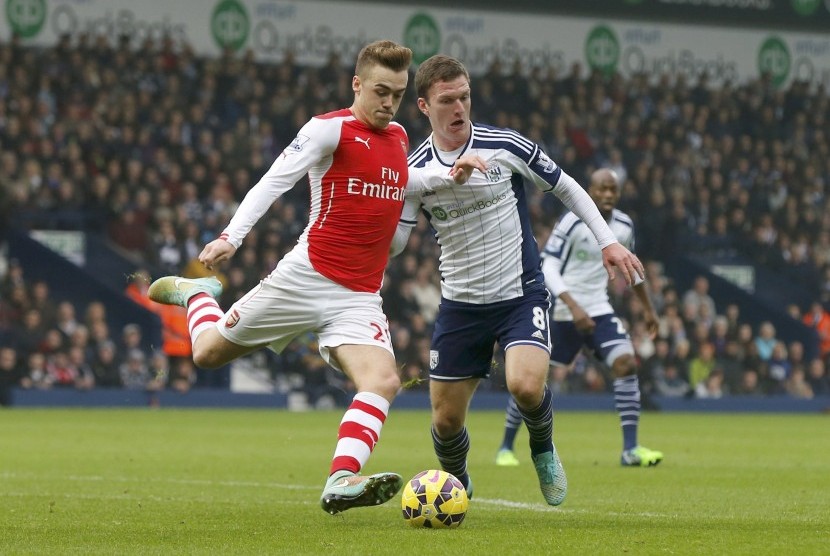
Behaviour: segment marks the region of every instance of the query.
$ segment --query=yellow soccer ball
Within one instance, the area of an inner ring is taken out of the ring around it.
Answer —
[[[468,497],[465,489],[461,482],[454,476],[444,471],[438,470],[426,470],[417,474],[405,485],[402,495],[402,513],[405,520],[413,527],[438,528],[457,528],[465,518],[469,503]]]

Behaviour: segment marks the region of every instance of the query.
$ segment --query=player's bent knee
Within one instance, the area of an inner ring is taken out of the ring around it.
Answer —
[[[528,385],[514,385],[510,392],[519,406],[527,408],[533,408],[538,406],[541,402],[544,395],[544,390],[539,388],[531,387]]]
[[[637,369],[636,363],[633,356],[629,354],[624,354],[617,358],[614,362],[612,366],[613,373],[615,377],[620,378],[632,375],[636,373]]]
[[[444,440],[447,440],[456,436],[462,429],[464,425],[464,421],[463,417],[453,416],[447,416],[433,415],[433,427],[438,437]]]
[[[401,387],[401,382],[400,378],[396,373],[392,373],[380,378],[377,383],[377,389],[379,394],[390,400],[394,399]]]

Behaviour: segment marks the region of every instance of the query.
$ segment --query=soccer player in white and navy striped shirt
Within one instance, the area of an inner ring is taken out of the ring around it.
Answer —
[[[442,280],[442,298],[433,336],[430,357],[430,387],[433,445],[442,468],[460,478],[471,495],[472,487],[466,461],[470,441],[465,424],[468,404],[481,378],[489,374],[495,341],[505,350],[507,388],[515,398],[529,431],[531,451],[543,495],[550,505],[560,505],[568,491],[566,477],[552,440],[552,401],[546,383],[550,350],[549,311],[550,303],[531,226],[524,187],[527,182],[556,195],[589,226],[601,248],[608,273],[616,265],[630,282],[643,273],[641,262],[616,240],[588,194],[534,143],[515,131],[470,122],[470,78],[465,66],[453,58],[437,54],[420,65],[415,77],[419,109],[429,118],[433,133],[409,155],[410,168],[450,168],[460,156],[475,154],[487,161],[486,172],[474,172],[466,184],[407,196],[392,252],[403,249],[420,210],[429,218],[441,249],[439,268]]]
[[[620,419],[623,441],[621,460],[623,466],[651,466],[659,464],[663,457],[663,453],[638,444],[638,430],[640,414],[640,393],[634,347],[624,324],[615,313],[607,294],[608,278],[602,267],[602,256],[590,230],[576,214],[570,212],[563,215],[551,234],[544,249],[542,268],[547,286],[554,296],[551,365],[570,367],[583,346],[612,370],[615,403]],[[615,208],[621,194],[618,178],[611,169],[599,169],[592,174],[588,191],[618,241],[630,249],[634,250],[634,227],[630,216]],[[496,462],[501,465],[514,465],[518,463],[512,452],[513,442],[522,419],[513,400],[508,406],[504,438]],[[632,288],[644,308],[644,320],[649,334],[656,337],[658,320],[644,283],[638,279]]]

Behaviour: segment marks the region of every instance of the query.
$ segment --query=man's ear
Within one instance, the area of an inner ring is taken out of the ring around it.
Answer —
[[[419,97],[417,103],[418,103],[418,107],[421,112],[428,117],[429,117],[429,107],[426,101],[423,97]]]
[[[356,75],[354,75],[352,81],[352,87],[353,91],[355,94],[359,93],[361,85],[360,77]]]

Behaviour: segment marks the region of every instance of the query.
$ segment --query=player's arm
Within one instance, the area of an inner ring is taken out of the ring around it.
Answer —
[[[522,174],[529,178],[543,191],[555,194],[564,204],[569,209],[585,223],[595,237],[602,251],[603,263],[611,281],[615,278],[615,268],[619,268],[629,285],[634,285],[638,276],[641,280],[645,274],[642,264],[637,257],[619,243],[588,193],[571,177],[566,173],[535,144],[534,149],[525,157],[516,157],[524,163],[524,169],[519,168]]]
[[[486,171],[486,164],[483,158],[477,155],[466,155],[457,159],[449,171],[444,167],[409,167],[409,178],[406,190],[407,196],[420,197],[424,192],[433,191],[466,183],[473,171],[477,169],[483,173]]]
[[[390,248],[390,256],[394,257],[401,253],[405,248],[412,230],[417,223],[417,219],[418,211],[421,205],[420,196],[407,196],[404,203],[401,216],[394,234]]]
[[[656,338],[658,331],[659,324],[658,317],[651,300],[643,278],[635,281],[632,287],[635,294],[640,301],[644,308],[644,319],[647,331],[652,340]],[[635,236],[633,224],[628,234],[623,238],[622,243],[633,252],[635,251]]]
[[[336,123],[331,120],[320,120],[315,118],[306,123],[291,144],[285,148],[262,177],[247,193],[219,238],[207,244],[199,255],[199,260],[209,269],[233,256],[240,245],[253,226],[271,206],[276,199],[294,186],[298,180],[325,156],[330,155],[336,146],[337,134],[327,132],[329,127]]]
[[[546,286],[552,294],[566,304],[572,314],[575,327],[582,333],[587,334],[593,332],[595,326],[595,322],[570,294],[565,281],[561,273],[563,254],[570,248],[567,238],[563,231],[557,226],[552,233],[543,251],[542,266]]]
[[[644,307],[644,319],[648,333],[652,340],[656,338],[658,331],[659,323],[657,315],[652,303],[644,282],[641,281],[632,287],[633,291]]]

